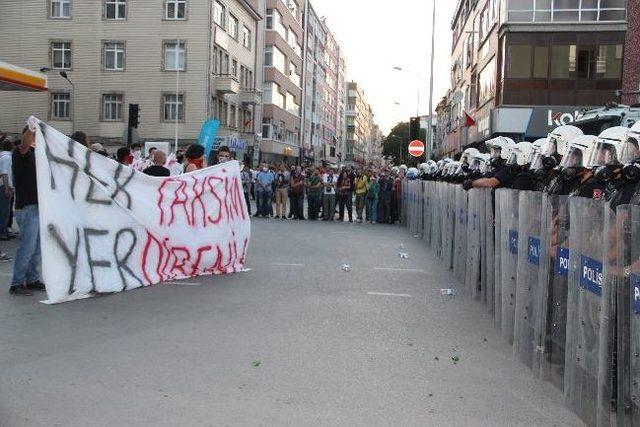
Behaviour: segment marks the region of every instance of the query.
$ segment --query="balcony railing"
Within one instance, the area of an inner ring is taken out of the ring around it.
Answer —
[[[260,91],[255,89],[241,89],[239,96],[239,99],[242,104],[249,105],[257,105],[261,104],[262,100],[262,95]]]
[[[228,74],[222,74],[220,75],[214,75],[214,79],[215,89],[218,93],[225,94],[235,94],[239,93],[240,89],[240,84],[238,80],[235,76]]]

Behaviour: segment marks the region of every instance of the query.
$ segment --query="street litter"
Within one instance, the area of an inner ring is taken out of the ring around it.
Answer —
[[[350,266],[352,265],[347,264],[343,264],[341,267],[342,270],[346,272],[350,272],[352,267]]]
[[[409,257],[409,255],[405,252],[399,252],[399,255],[400,259],[408,259]]]
[[[261,366],[261,361],[260,361],[257,360],[252,362],[252,367],[257,368]]]
[[[440,294],[443,296],[455,296],[456,294],[456,290],[451,288],[447,289],[440,289]]]
[[[453,363],[453,364],[457,364],[459,360],[459,357],[456,355],[455,355],[451,357],[451,359]]]

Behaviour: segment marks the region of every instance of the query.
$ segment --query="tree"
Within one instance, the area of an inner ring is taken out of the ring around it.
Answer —
[[[400,122],[394,126],[384,141],[383,150],[383,156],[393,157],[395,164],[405,164],[414,166],[418,164],[421,160],[411,157],[408,153],[408,147],[410,140],[410,122]],[[420,140],[424,142],[426,139],[426,129],[420,129]]]

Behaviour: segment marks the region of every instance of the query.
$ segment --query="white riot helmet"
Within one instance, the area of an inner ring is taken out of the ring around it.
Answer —
[[[515,147],[515,143],[512,139],[507,137],[500,136],[495,138],[491,139],[486,142],[487,147],[490,149],[491,163],[494,164],[498,163],[498,159],[508,160],[511,154],[513,147]]]
[[[474,157],[474,161],[475,161],[479,163],[479,170],[482,174],[486,173],[489,167],[490,163],[490,154],[486,153],[479,153],[478,155]]]
[[[438,169],[436,162],[432,160],[430,160],[426,163],[427,167],[427,174],[433,175]]]
[[[578,173],[584,169],[587,168],[588,162],[598,141],[598,137],[590,135],[582,135],[570,141],[569,145],[560,165],[563,177],[568,180],[577,177]]]
[[[391,171],[393,175],[397,175],[398,174],[400,169],[396,166],[392,167]]]
[[[532,143],[525,141],[523,141],[518,143],[512,148],[510,156],[508,160],[507,159],[507,164],[512,165],[525,166],[531,163],[534,151],[534,147]]]
[[[531,163],[529,168],[532,172],[544,175],[546,170],[543,163],[544,155],[542,151],[548,142],[548,138],[542,138],[533,142],[533,153]]]
[[[577,137],[584,135],[581,129],[571,125],[564,125],[558,127],[548,134],[546,143],[541,147],[540,151],[543,156],[543,164],[545,169],[549,170],[554,168],[559,165],[557,158],[566,154],[570,142]]]
[[[408,167],[404,164],[403,164],[399,167],[403,172],[407,172]]]
[[[623,178],[628,181],[636,183],[640,181],[640,122],[636,122],[629,130],[622,147],[622,152],[620,157],[620,161],[624,166],[622,173]]]
[[[417,179],[419,175],[419,170],[416,168],[412,167],[407,170],[407,174],[406,175],[409,180]]]
[[[460,160],[460,162],[464,165],[469,165],[470,163],[471,158],[476,155],[479,154],[479,150],[475,148],[467,148],[462,154]]]
[[[605,129],[599,136],[595,147],[587,163],[587,167],[595,169],[594,171],[597,178],[603,181],[608,181],[612,179],[614,174],[614,170],[621,165],[621,159],[623,146],[629,132],[629,128],[618,126]]]

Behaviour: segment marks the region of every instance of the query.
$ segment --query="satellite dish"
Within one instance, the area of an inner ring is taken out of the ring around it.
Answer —
[[[458,103],[464,99],[464,95],[462,91],[456,91],[452,96],[452,101]]]

